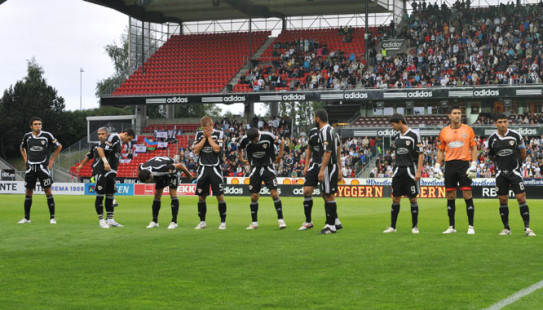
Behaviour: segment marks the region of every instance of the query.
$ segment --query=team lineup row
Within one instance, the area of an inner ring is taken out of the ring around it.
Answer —
[[[455,218],[457,188],[462,191],[468,216],[468,234],[475,234],[474,223],[474,207],[471,188],[471,179],[476,177],[477,165],[477,150],[473,128],[461,123],[462,116],[461,107],[453,106],[449,110],[450,125],[442,129],[438,138],[438,150],[433,177],[444,179],[447,196],[447,211],[450,223],[444,234],[456,233]],[[328,124],[328,116],[326,110],[317,110],[314,115],[315,127],[310,130],[304,170],[304,207],[305,221],[298,230],[306,230],[314,227],[311,217],[313,202],[312,192],[320,184],[325,208],[326,221],[321,234],[333,234],[343,227],[337,215],[337,206],[335,198],[338,182],[342,179],[338,133]],[[495,120],[496,130],[488,139],[489,156],[497,166],[496,182],[500,206],[499,210],[504,228],[499,235],[510,235],[508,198],[510,188],[515,193],[524,225],[526,236],[536,236],[530,228],[530,218],[523,181],[519,170],[527,155],[523,138],[518,132],[508,129],[508,118],[504,115],[497,115]],[[412,233],[417,234],[419,209],[417,201],[423,158],[423,145],[419,133],[408,127],[405,115],[393,114],[389,121],[392,128],[397,132],[391,145],[395,158],[392,181],[392,193],[391,224],[383,233],[395,233],[402,195],[410,200],[412,220]],[[276,209],[279,228],[286,228],[282,208],[282,203],[277,190],[277,182],[274,165],[282,159],[284,142],[268,132],[251,127],[239,142],[239,161],[250,167],[250,206],[252,221],[247,230],[258,229],[258,202],[262,182],[269,189]],[[196,190],[200,222],[195,229],[206,229],[207,197],[211,188],[217,199],[221,223],[218,229],[226,229],[226,203],[224,197],[224,183],[220,165],[223,159],[224,147],[224,132],[214,129],[213,119],[205,115],[201,120],[202,130],[197,132],[192,148],[198,159]],[[93,160],[92,173],[96,183],[96,194],[95,206],[100,228],[121,227],[114,219],[114,207],[115,181],[122,145],[132,140],[136,133],[131,129],[111,135],[105,127],[98,129],[99,144],[91,147],[86,157],[79,166],[78,170],[87,162]],[[52,223],[57,223],[54,215],[55,205],[51,190],[52,179],[49,171],[62,147],[50,133],[41,130],[42,126],[41,120],[35,116],[30,123],[32,131],[24,135],[21,147],[21,153],[27,164],[26,177],[25,217],[19,223],[30,223],[30,213],[33,190],[37,181],[44,187]],[[168,187],[171,199],[172,220],[168,229],[178,228],[177,217],[179,209],[177,190],[181,170],[192,180],[192,176],[184,165],[168,157],[155,157],[140,166],[138,177],[142,183],[155,182],[155,193],[152,205],[152,220],[146,228],[157,228],[163,188]],[[50,159],[51,148],[56,149]],[[106,214],[104,219],[104,197]]]

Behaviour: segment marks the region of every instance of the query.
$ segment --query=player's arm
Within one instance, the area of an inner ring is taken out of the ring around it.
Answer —
[[[76,167],[76,171],[79,172],[82,167],[88,162],[91,160],[87,157],[85,157],[83,161]]]
[[[212,148],[213,152],[218,153],[220,153],[222,148],[221,145],[216,142],[215,141],[211,135],[207,138],[207,139],[209,143]]]
[[[243,148],[238,148],[238,155],[239,161],[245,165],[249,165],[249,163],[247,159],[245,159],[245,155],[244,154],[245,152]]]
[[[62,145],[61,144],[57,144],[59,145],[55,148],[55,151],[50,159],[49,163],[48,168],[51,169],[54,163],[54,162],[58,156],[62,149]]]
[[[27,163],[27,156],[26,149],[22,147],[20,148],[20,152],[23,158],[25,163]]]
[[[203,132],[202,135],[198,132],[195,138],[196,141],[198,141],[194,143],[192,147],[192,151],[197,155],[199,155],[200,150],[202,149],[205,143],[206,139],[207,138],[203,137],[202,138]]]
[[[323,181],[324,179],[324,171],[328,164],[330,160],[331,156],[331,151],[327,150],[325,150],[323,154],[322,162],[320,170],[318,176],[319,181]]]
[[[110,171],[111,169],[111,167],[105,155],[104,149],[100,146],[99,145],[96,149],[98,154],[100,158],[104,164],[104,168],[106,171]]]
[[[189,180],[189,181],[193,179],[193,177],[189,170],[186,167],[183,163],[175,163],[174,166],[176,170],[180,170],[185,173],[185,174]]]
[[[338,182],[342,180],[343,178],[342,168],[341,151],[341,146],[338,145],[336,153],[337,154],[338,170]]]
[[[526,148],[523,148],[519,150],[520,159],[521,163],[524,163],[527,156]]]
[[[423,163],[424,161],[424,155],[421,151],[419,154],[417,165],[417,169],[415,177],[415,181],[419,181],[421,179]]]
[[[309,167],[309,164],[312,151],[310,146],[308,144],[308,148],[307,146],[305,153],[304,171],[304,176],[306,175]]]
[[[283,138],[281,140],[281,144],[280,144],[278,156],[276,157],[275,162],[277,164],[281,161],[283,156],[284,144],[285,142]]]
[[[475,146],[471,146],[471,159],[472,163],[477,161],[478,154],[477,145],[473,145]]]

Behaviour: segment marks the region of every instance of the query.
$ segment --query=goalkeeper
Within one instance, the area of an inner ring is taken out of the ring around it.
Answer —
[[[469,224],[467,234],[476,234],[473,226],[474,220],[474,207],[472,195],[471,180],[477,176],[477,149],[474,132],[472,128],[462,123],[462,109],[458,106],[452,106],[449,111],[450,125],[442,129],[437,140],[437,147],[438,149],[436,163],[434,169],[434,177],[441,178],[444,174],[444,181],[447,193],[447,206],[449,221],[449,226],[447,230],[442,233],[447,234],[455,233],[455,202],[458,186],[462,191],[463,197],[466,203],[467,215]],[[442,173],[441,166],[443,159],[445,160],[444,173]]]

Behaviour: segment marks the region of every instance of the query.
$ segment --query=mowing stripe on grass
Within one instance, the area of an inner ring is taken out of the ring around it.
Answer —
[[[488,308],[485,310],[496,310],[501,309],[504,307],[517,301],[523,297],[530,294],[535,291],[542,288],[543,286],[543,280],[541,281],[536,283],[531,286],[521,290],[514,294],[502,300]]]

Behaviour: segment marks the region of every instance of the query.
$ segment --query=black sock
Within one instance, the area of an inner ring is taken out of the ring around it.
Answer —
[[[50,219],[54,219],[55,217],[55,204],[54,200],[53,195],[49,195],[51,196],[46,196],[47,198],[47,204],[49,209],[50,215]]]
[[[226,216],[227,206],[225,201],[219,201],[218,204],[218,209],[221,221],[221,223],[224,223],[226,220]]]
[[[99,219],[100,220],[104,219],[103,213],[104,209],[103,206],[103,202],[104,196],[100,194],[97,194],[95,201],[95,207],[97,215]]]
[[[398,216],[400,209],[400,204],[396,204],[394,203],[392,204],[391,213],[391,226],[392,228],[396,228],[396,225]]]
[[[113,202],[114,196],[112,195],[106,195],[105,203],[105,207],[107,219],[113,219],[114,215],[114,211]]]
[[[310,223],[312,220],[312,216],[311,218],[313,203],[313,198],[311,197],[305,197],[303,202],[305,218],[306,218],[305,222]]]
[[[30,218],[30,213],[32,202],[32,196],[25,196],[24,209],[25,215],[25,219],[29,220]]]
[[[199,201],[197,205],[198,209],[198,215],[200,219],[200,221],[205,221],[206,219],[207,206],[205,201]]]
[[[499,210],[502,222],[504,226],[504,228],[510,230],[509,221],[508,222],[509,214],[508,204],[502,205],[500,204]]]
[[[419,207],[417,202],[413,203],[411,203],[411,208],[412,222],[412,226],[413,228],[418,226],[418,221]]]
[[[252,221],[255,222],[257,222],[258,214],[258,201],[254,202],[251,202],[250,206],[251,212]]]
[[[172,218],[171,222],[177,223],[177,220],[179,208],[179,201],[177,197],[173,198],[171,198],[171,206]],[[157,217],[158,219],[158,215],[157,213]]]
[[[473,226],[474,222],[474,207],[473,200],[472,198],[470,199],[466,199],[465,201],[466,205],[466,209],[468,218],[468,222],[470,226]]]
[[[325,202],[326,218],[326,224],[335,229],[335,221],[337,209],[337,206],[335,201],[331,201],[329,202]]]
[[[161,200],[153,200],[152,208],[153,222],[158,223],[158,219],[159,213],[161,206]]]
[[[278,219],[283,219],[282,204],[281,199],[279,198],[276,200],[274,200],[274,204],[277,214]]]
[[[456,211],[455,204],[455,200],[447,200],[447,208],[449,220],[449,226],[455,227],[455,209]]]
[[[519,204],[520,210],[521,215],[523,220],[525,229],[529,228],[530,219],[529,208],[526,202],[525,203]]]

